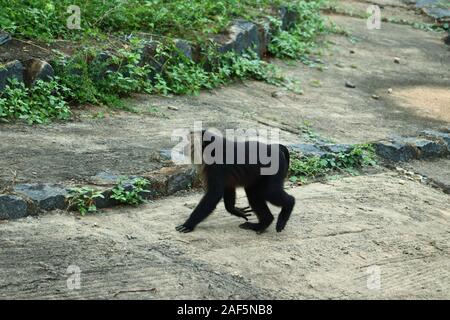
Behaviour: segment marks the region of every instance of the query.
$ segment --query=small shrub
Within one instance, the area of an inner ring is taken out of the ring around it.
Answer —
[[[150,67],[140,65],[141,52],[142,48],[139,42],[135,40],[130,48],[123,48],[119,49],[114,53],[108,54],[104,59],[100,49],[88,48],[81,50],[69,58],[61,56],[56,63],[56,72],[60,75],[61,79],[62,85],[68,88],[66,97],[69,101],[81,104],[89,103],[94,104],[100,104],[118,107],[122,106],[119,98],[128,96],[135,92],[151,92],[151,85],[148,79]]]
[[[323,157],[316,156],[312,157],[300,157],[295,154],[292,157],[290,168],[290,180],[294,182],[300,179],[300,181],[305,181],[309,178],[313,178],[318,176],[322,176],[332,171],[345,171],[349,173],[354,173],[355,170],[366,166],[376,166],[375,154],[373,146],[369,144],[363,145],[356,145],[349,151],[345,153],[329,154]]]
[[[3,92],[0,93],[0,120],[7,121],[17,119],[25,121],[30,124],[39,123],[46,123],[52,119],[65,120],[70,118],[71,114],[70,110],[63,97],[67,94],[68,89],[64,86],[58,83],[59,78],[54,78],[52,81],[46,82],[38,80],[32,89],[27,88],[23,83],[19,83],[16,79],[11,80]]]
[[[144,202],[144,200],[140,194],[144,191],[149,191],[145,188],[147,188],[149,184],[148,180],[140,178],[136,178],[129,189],[124,186],[122,181],[118,183],[116,187],[112,190],[112,194],[111,198],[116,200],[122,204],[126,204],[135,206],[140,204]]]
[[[310,52],[315,46],[315,40],[317,36],[325,32],[327,29],[324,18],[320,15],[320,9],[326,1],[321,0],[317,1],[302,1],[294,2],[291,6],[291,10],[295,10],[298,15],[298,23],[288,31],[279,29],[278,31],[272,39],[268,49],[270,53],[279,58],[285,58],[306,60],[304,56]],[[281,24],[282,23],[272,20],[272,23],[280,28]]]
[[[72,188],[69,192],[69,208],[74,207],[83,216],[87,213],[93,213],[97,212],[97,208],[95,204],[95,199],[100,198],[104,198],[101,192],[88,187],[82,187],[78,188]]]

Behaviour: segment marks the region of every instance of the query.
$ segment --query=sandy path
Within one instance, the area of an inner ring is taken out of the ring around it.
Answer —
[[[326,184],[317,183],[288,190],[297,198],[297,206],[285,232],[277,235],[273,226],[261,236],[238,228],[239,220],[227,214],[221,204],[212,216],[192,234],[177,234],[173,228],[189,214],[189,206],[199,200],[200,194],[192,194],[164,199],[135,209],[117,209],[103,214],[77,219],[66,214],[50,214],[45,216],[0,224],[0,298],[142,298],[146,299],[177,298],[430,298],[450,298],[450,196],[411,180],[400,185],[400,178],[391,173],[381,173],[369,176],[353,177],[333,181]],[[66,270],[70,264],[81,268],[81,290],[68,290]],[[380,275],[379,284],[375,278],[378,269]]]

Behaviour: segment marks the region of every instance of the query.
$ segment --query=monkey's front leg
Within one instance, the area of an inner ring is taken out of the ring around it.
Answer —
[[[222,198],[223,196],[223,191],[217,190],[212,191],[208,191],[203,197],[199,203],[185,223],[176,227],[176,230],[183,233],[187,233],[193,231],[196,226],[206,218],[210,215]]]
[[[246,208],[239,208],[235,207],[236,195],[236,193],[235,188],[226,188],[224,194],[224,201],[225,209],[230,213],[233,215],[243,218],[247,221],[248,221],[248,216],[252,215],[247,213],[252,211],[252,209],[248,207]]]

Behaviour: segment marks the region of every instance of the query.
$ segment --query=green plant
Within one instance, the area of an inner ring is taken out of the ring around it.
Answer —
[[[144,66],[140,65],[142,47],[142,43],[137,39],[131,41],[131,47],[120,48],[114,52],[107,53],[99,49],[88,47],[79,51],[74,55],[70,57],[60,56],[55,65],[56,72],[60,75],[60,80],[63,86],[68,88],[66,96],[67,100],[82,104],[86,103],[99,104],[124,108],[123,104],[120,100],[121,97],[125,97],[135,92],[151,92],[151,86],[148,78],[150,70],[149,66]]]
[[[290,167],[290,180],[293,182],[300,181],[304,182],[309,178],[313,178],[318,176],[322,176],[330,172],[337,171],[344,171],[351,174],[355,173],[357,169],[367,166],[376,166],[376,159],[374,150],[372,145],[368,144],[363,145],[357,145],[353,147],[347,152],[334,153],[329,153],[322,157],[317,156],[311,157],[303,157],[293,154]]]
[[[141,178],[135,178],[131,184],[125,185],[123,181],[121,181],[113,188],[111,198],[116,200],[122,204],[126,204],[135,206],[140,204],[144,202],[144,200],[141,196],[142,192],[149,191],[146,189],[149,185],[149,181],[145,179]]]
[[[153,92],[164,94],[172,93],[179,94],[198,94],[201,89],[211,89],[235,80],[253,79],[266,82],[277,86],[281,86],[289,90],[300,92],[297,82],[287,78],[282,75],[280,70],[274,65],[261,60],[254,52],[249,51],[240,55],[233,52],[228,52],[224,54],[218,54],[213,47],[207,48],[208,53],[207,55],[208,59],[198,64],[188,59],[181,55],[169,55],[170,49],[170,45],[163,50],[161,54],[167,58],[162,74],[156,75],[154,85],[151,87]]]
[[[317,1],[301,1],[295,2],[291,5],[291,9],[297,11],[299,23],[289,30],[281,30],[281,23],[278,21],[273,24],[279,28],[277,33],[273,36],[268,48],[270,53],[277,57],[282,58],[298,59],[307,62],[306,56],[315,48],[315,41],[318,35],[324,33],[327,29],[324,18],[321,16],[320,11],[325,1],[319,0]]]
[[[274,8],[281,4],[282,0],[194,0],[189,2],[182,0],[167,1],[159,0],[146,1],[142,0],[114,0],[106,2],[102,0],[85,1],[79,4],[83,14],[81,30],[69,30],[65,25],[67,7],[73,3],[68,0],[55,1],[41,0],[30,0],[11,5],[10,1],[0,0],[0,23],[4,29],[20,37],[47,40],[58,38],[78,40],[78,50],[70,56],[61,55],[53,65],[58,76],[54,83],[60,93],[57,97],[60,109],[67,104],[98,104],[134,111],[120,99],[136,92],[170,94],[198,94],[201,89],[211,89],[235,80],[257,79],[301,94],[301,90],[298,82],[284,76],[276,66],[261,60],[254,52],[247,52],[241,56],[231,53],[220,55],[210,42],[205,40],[206,34],[220,32],[236,17],[255,19],[266,17],[272,13]],[[289,3],[291,10],[297,11],[300,23],[288,32],[279,30],[271,46],[275,55],[302,59],[305,63],[310,63],[305,54],[313,47],[315,37],[325,28],[318,9],[324,0],[303,1],[296,0]],[[158,47],[156,60],[163,59],[162,71],[143,64],[141,60],[143,41],[131,33],[148,37],[149,33],[161,34],[164,44]],[[176,50],[171,37],[181,37],[202,43],[202,50],[208,53],[202,62],[195,63]],[[29,115],[25,118],[31,123],[47,122],[46,117],[34,117]],[[0,118],[7,119],[12,116],[4,110],[5,100],[1,100]],[[280,21],[272,19],[272,24],[280,26]],[[19,103],[17,109],[27,108]],[[21,102],[20,92],[14,92],[18,97]],[[62,111],[60,118],[67,118]],[[125,34],[128,41],[123,41]]]
[[[7,121],[18,119],[25,121],[30,124],[37,123],[45,123],[52,119],[67,120],[71,115],[70,109],[64,100],[64,96],[66,95],[68,90],[65,86],[60,84],[58,78],[54,78],[52,81],[46,82],[38,80],[33,88],[28,88],[22,83],[17,81],[16,79],[10,80],[4,91],[0,93],[0,120]]]
[[[76,188],[69,189],[69,208],[74,207],[83,216],[87,213],[93,213],[97,212],[97,208],[95,203],[95,199],[104,198],[103,194],[100,192],[88,187],[80,187]]]
[[[194,38],[198,34],[217,33],[221,31],[236,17],[252,19],[266,15],[272,7],[280,4],[281,0],[168,0],[108,0],[87,0],[75,2],[71,0],[32,0],[22,1],[0,0],[0,24],[2,28],[19,36],[49,41],[56,38],[77,39],[87,36],[97,36],[103,34],[128,34],[140,32],[152,33],[171,37]],[[66,27],[66,20],[71,14],[67,12],[67,8],[76,3],[81,9],[81,30],[71,30]]]

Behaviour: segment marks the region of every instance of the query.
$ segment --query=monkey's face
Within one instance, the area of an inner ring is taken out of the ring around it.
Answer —
[[[202,163],[202,159],[203,151],[205,146],[203,140],[203,136],[205,131],[195,131],[191,132],[190,133],[188,137],[189,143],[187,146],[187,149],[185,154],[189,155],[192,164],[200,164]]]
[[[205,148],[217,138],[217,134],[206,130],[200,131],[194,131],[189,133],[188,140],[189,142],[186,150],[190,156],[190,160],[191,160],[193,164],[202,164],[204,159],[204,154]]]

